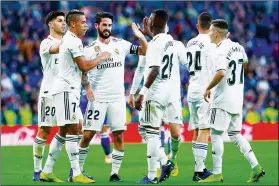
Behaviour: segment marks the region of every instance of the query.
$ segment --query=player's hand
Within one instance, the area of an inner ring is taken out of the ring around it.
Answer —
[[[144,37],[143,33],[139,30],[138,26],[134,23],[132,23],[131,28],[132,26],[133,34],[139,39]]]
[[[128,98],[128,103],[130,107],[134,108],[135,107],[135,103],[134,96],[133,94],[130,94]]]
[[[112,54],[109,52],[102,52],[99,54],[99,58],[100,56],[102,60],[105,60],[109,58],[109,56],[110,58]]]
[[[211,95],[211,91],[208,89],[206,89],[206,92],[204,94],[204,100],[209,103],[210,95]]]
[[[144,17],[143,22],[143,29],[142,27],[141,29],[139,24],[137,24],[139,30],[145,35],[147,35],[147,36],[152,38],[153,37],[153,33],[149,30],[148,25],[148,17]]]
[[[86,95],[87,97],[90,102],[93,102],[95,99],[94,95],[93,90],[90,85],[88,85],[85,87]]]
[[[135,108],[140,111],[141,111],[142,107],[142,104],[144,97],[143,95],[139,95],[137,98],[136,102],[135,103]]]

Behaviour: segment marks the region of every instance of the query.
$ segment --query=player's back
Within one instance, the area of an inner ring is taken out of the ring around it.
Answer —
[[[232,42],[230,39],[226,39],[219,44],[216,49],[216,53],[214,56],[214,65],[220,69],[224,68],[226,71],[224,77],[219,84],[214,87],[212,91],[213,97],[212,104],[212,108],[221,108],[231,113],[241,113],[242,111],[243,102],[244,80],[244,63],[248,62],[247,56],[244,49],[240,44],[236,42]]]
[[[171,36],[164,33],[161,33],[153,37],[152,41],[149,42],[147,51],[146,56],[146,65],[144,75],[144,82],[147,82],[146,81],[151,70],[152,70],[151,67],[159,65],[160,67],[159,73],[150,88],[149,88],[145,97],[145,100],[151,100],[156,101],[163,105],[167,105],[168,103],[168,99],[169,85],[169,81],[171,77],[171,73],[173,65],[172,62],[173,54],[175,53],[174,42],[173,38]],[[156,65],[153,64],[156,63]]]
[[[79,99],[80,95],[81,81],[81,77],[82,73],[75,62],[74,63],[74,58],[81,56],[83,56],[83,46],[81,40],[71,32],[67,31],[62,40],[59,51],[59,71],[58,78],[55,82],[53,95],[62,92],[71,92],[77,96]]]
[[[173,40],[173,41],[172,45],[168,46],[171,48],[167,49],[170,51],[171,55],[170,62],[169,62],[171,66],[170,67],[170,75],[169,73],[170,79],[169,83],[170,85],[170,92],[169,90],[170,96],[169,98],[170,102],[171,102],[179,100],[181,96],[180,93],[181,93],[181,89],[180,84],[181,86],[180,73],[180,64],[185,65],[187,64],[186,57],[185,47],[184,45],[181,41]]]
[[[187,43],[186,50],[188,68],[190,76],[188,91],[187,98],[188,101],[198,101],[203,98],[203,94],[210,80],[210,74],[211,70],[210,69],[212,65],[211,55],[212,49],[214,45],[211,43],[210,38],[207,34],[199,34],[199,35],[192,39]]]
[[[131,43],[121,39],[111,37],[108,44],[103,43],[98,40],[93,42],[85,48],[85,55],[86,59],[93,59],[101,52],[109,51],[112,55],[111,57],[101,62],[93,69],[89,71],[89,79],[91,84],[94,91],[95,99],[102,102],[113,102],[119,99],[124,99],[124,73],[125,59],[130,50]]]
[[[58,54],[51,54],[50,55],[49,50],[51,47],[60,43],[60,40],[57,39],[49,35],[48,37],[41,42],[40,47],[40,55],[42,67],[43,77],[40,89],[40,92],[39,97],[46,97],[50,99],[52,99],[52,92],[53,82],[57,79],[58,73],[58,62],[59,64],[58,58],[59,58]]]

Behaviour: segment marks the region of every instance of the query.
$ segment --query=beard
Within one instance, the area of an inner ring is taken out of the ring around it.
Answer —
[[[111,35],[111,32],[108,30],[104,30],[103,33],[99,28],[98,30],[99,36],[104,39],[108,39]],[[107,31],[108,33],[108,35],[104,35],[104,31],[105,33]]]

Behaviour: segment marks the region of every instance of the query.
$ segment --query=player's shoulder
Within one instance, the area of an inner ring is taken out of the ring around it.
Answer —
[[[129,42],[121,38],[113,37],[111,35],[111,41],[114,43]]]
[[[48,37],[42,40],[40,45],[46,45],[50,44],[54,42],[54,39],[48,36]]]

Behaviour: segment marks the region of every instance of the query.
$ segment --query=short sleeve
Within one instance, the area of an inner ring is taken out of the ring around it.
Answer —
[[[72,44],[71,42],[71,45],[69,46],[69,50],[70,52],[73,56],[73,58],[79,57],[80,56],[84,56],[84,52],[83,45],[80,39],[75,40]]]
[[[215,58],[213,59],[215,59],[214,62],[215,69],[216,71],[221,70],[226,70],[227,68],[227,62],[226,55],[222,54],[217,54]]]
[[[160,56],[161,48],[159,47],[159,43],[156,44],[154,43],[151,44],[150,43],[147,49],[146,58],[147,63],[146,61],[146,64],[148,68],[149,68],[153,66],[160,66],[161,64],[161,54]]]
[[[40,45],[40,55],[47,55],[51,53],[49,51],[51,47],[55,45],[55,44],[53,41],[52,43],[50,39],[46,39],[42,41]]]
[[[125,40],[121,40],[121,45],[120,43],[121,46],[119,47],[123,47],[123,48],[125,55],[128,55],[130,52],[130,48],[131,50],[132,43],[129,42]]]

